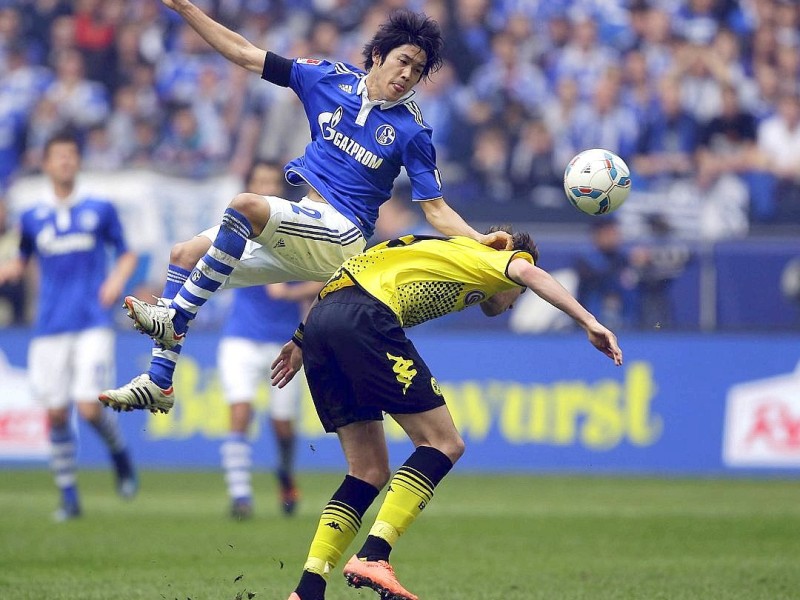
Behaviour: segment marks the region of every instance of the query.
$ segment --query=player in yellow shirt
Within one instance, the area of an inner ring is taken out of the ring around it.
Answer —
[[[371,588],[389,600],[418,600],[397,581],[388,557],[397,540],[431,500],[435,489],[464,452],[465,444],[456,428],[434,377],[403,329],[478,304],[487,316],[496,316],[510,308],[522,292],[529,289],[573,318],[586,332],[591,343],[620,366],[623,358],[615,335],[605,327],[547,272],[536,266],[539,252],[528,234],[513,233],[513,250],[496,250],[465,237],[436,238],[410,235],[386,242],[347,260],[324,286],[315,306],[273,363],[272,384],[282,387],[303,367],[320,420],[327,432],[337,432],[349,469],[345,479],[324,508],[299,583],[289,600],[324,600],[327,576],[358,532],[363,515],[392,476],[382,422],[384,411],[394,418],[413,442],[415,450],[391,479],[388,491],[362,548],[345,564],[344,575],[351,586]]]

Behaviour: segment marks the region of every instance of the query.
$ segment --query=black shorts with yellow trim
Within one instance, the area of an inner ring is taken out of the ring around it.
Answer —
[[[331,432],[353,422],[383,420],[383,414],[412,414],[424,412],[444,405],[445,401],[429,369],[389,308],[356,287],[348,287],[326,295],[309,313],[305,327],[303,347],[304,370],[318,415],[325,430]]]

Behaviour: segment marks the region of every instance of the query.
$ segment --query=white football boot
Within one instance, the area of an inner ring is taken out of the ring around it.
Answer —
[[[176,333],[172,320],[175,313],[174,309],[169,308],[168,302],[163,299],[159,298],[156,304],[150,304],[140,300],[133,296],[126,296],[123,307],[127,309],[127,316],[133,320],[136,329],[152,338],[158,345],[167,350],[171,349],[182,342],[185,337],[185,333],[181,334]]]
[[[102,392],[98,397],[101,403],[117,411],[149,410],[153,413],[168,413],[174,404],[174,391],[172,385],[167,389],[162,389],[151,380],[148,374],[143,374],[136,377],[129,383],[119,388]]]

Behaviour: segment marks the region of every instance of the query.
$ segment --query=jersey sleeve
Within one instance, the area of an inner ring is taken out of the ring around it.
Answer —
[[[306,58],[296,58],[293,63],[289,82],[289,86],[298,96],[303,102],[311,89],[328,73],[331,67],[331,63],[325,60]]]
[[[104,223],[104,241],[115,250],[116,257],[128,251],[128,246],[125,239],[124,232],[117,210],[114,205],[109,202],[106,205]]]
[[[412,199],[417,201],[434,199],[442,197],[442,189],[441,178],[436,165],[436,158],[435,149],[432,142],[432,131],[428,128],[424,128],[414,135],[404,149],[403,162],[411,183]]]
[[[510,281],[515,285],[520,285],[509,278],[508,268],[512,260],[519,258],[526,260],[533,265],[534,261],[530,253],[523,251],[492,251],[490,252],[484,252],[480,254],[483,263],[485,276],[492,278],[500,278],[506,281]]]
[[[30,212],[26,212],[21,216],[20,223],[20,230],[19,251],[20,255],[24,260],[28,260],[35,252],[35,240],[33,231],[30,222],[32,217]]]

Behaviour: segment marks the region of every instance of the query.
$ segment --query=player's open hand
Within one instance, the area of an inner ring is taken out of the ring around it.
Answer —
[[[599,323],[597,323],[587,329],[587,334],[591,343],[599,350],[614,361],[615,365],[620,366],[623,362],[622,352],[618,344],[617,339],[615,334]]]
[[[271,384],[281,389],[292,380],[302,366],[302,350],[292,341],[288,341],[282,348],[279,354],[273,362],[271,366]]]
[[[479,240],[482,244],[489,246],[497,250],[513,250],[513,239],[512,235],[504,231],[495,231],[487,234],[483,234]]]

